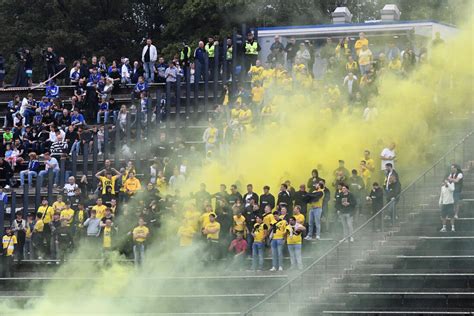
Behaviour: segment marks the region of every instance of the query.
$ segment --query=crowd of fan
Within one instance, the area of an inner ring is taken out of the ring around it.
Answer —
[[[9,114],[4,134],[0,165],[0,178],[5,189],[14,184],[14,173],[19,172],[21,185],[31,185],[35,176],[41,184],[52,168],[55,186],[60,193],[52,206],[44,199],[40,208],[23,219],[20,211],[13,221],[13,229],[6,232],[15,236],[16,257],[64,259],[73,247],[84,240],[108,252],[113,249],[134,257],[138,266],[143,260],[145,245],[166,217],[173,214],[185,214],[178,226],[179,245],[185,247],[200,239],[207,240],[209,251],[205,258],[214,259],[222,257],[224,247],[234,254],[236,260],[243,260],[247,254],[252,256],[252,269],[263,269],[263,254],[267,245],[272,249],[272,270],[283,270],[282,257],[283,243],[288,244],[292,267],[302,268],[301,253],[302,239],[321,238],[321,217],[330,226],[338,216],[343,225],[343,236],[351,241],[353,215],[363,212],[365,200],[371,201],[373,213],[384,205],[384,191],[388,202],[397,197],[401,187],[398,175],[393,168],[395,157],[395,144],[385,148],[381,155],[385,183],[380,185],[374,180],[380,177],[368,150],[352,172],[345,169],[342,159],[329,184],[314,170],[308,183],[295,190],[289,180],[281,185],[276,200],[267,185],[259,197],[248,184],[245,195],[239,194],[237,185],[232,185],[230,194],[222,184],[220,192],[210,195],[204,185],[193,195],[194,203],[181,196],[180,190],[189,178],[198,159],[190,159],[196,152],[195,148],[185,148],[184,143],[178,141],[171,146],[163,133],[152,163],[139,171],[147,175],[136,178],[137,171],[131,161],[117,169],[106,159],[103,171],[97,172],[98,188],[91,188],[86,174],[77,182],[70,174],[69,158],[74,153],[84,153],[86,143],[91,145],[96,133],[99,153],[103,148],[106,123],[125,132],[126,116],[136,112],[135,103],[129,108],[114,101],[113,92],[122,83],[135,83],[132,98],[139,98],[142,112],[148,111],[148,83],[174,81],[178,75],[188,80],[202,79],[203,65],[213,65],[215,58],[232,65],[232,42],[227,40],[227,56],[214,56],[214,47],[222,44],[210,37],[208,43],[200,42],[192,58],[190,46],[184,44],[181,52],[167,65],[149,39],[142,52],[142,63],[135,61],[132,68],[127,58],[122,58],[120,67],[114,60],[109,66],[104,58],[93,57],[89,65],[86,57],[74,63],[67,78],[65,70],[56,78],[56,82],[76,84],[75,91],[68,104],[61,99],[59,86],[53,80],[49,81],[44,98],[38,102],[30,95],[22,99],[18,95],[9,104]],[[331,39],[319,50],[319,56],[327,61],[323,84],[315,81],[313,69],[316,51],[310,42],[297,43],[291,38],[285,47],[277,36],[264,66],[257,58],[260,48],[250,33],[244,47],[244,70],[251,84],[250,90],[241,83],[236,94],[226,87],[222,104],[218,106],[203,136],[207,155],[216,148],[231,142],[225,137],[236,138],[256,127],[259,116],[262,123],[274,123],[278,114],[275,98],[264,93],[274,79],[281,84],[296,83],[312,89],[326,99],[327,108],[320,111],[359,108],[367,120],[373,118],[377,110],[365,107],[370,96],[377,93],[376,78],[387,72],[403,75],[410,72],[417,62],[423,62],[427,53],[421,52],[417,59],[411,48],[400,51],[392,42],[386,54],[379,54],[376,59],[368,47],[369,41],[362,32],[355,43],[347,37],[334,46]],[[57,65],[53,49],[47,49],[51,55],[46,68],[48,78],[56,75],[65,59],[59,57]],[[66,186],[58,189],[60,159],[66,160]],[[13,247],[4,242],[4,247],[12,259]],[[91,128],[86,123],[91,117],[99,125]],[[329,207],[333,190],[334,208]],[[39,162],[38,156],[44,157],[44,163]],[[150,115],[158,119],[156,110]]]

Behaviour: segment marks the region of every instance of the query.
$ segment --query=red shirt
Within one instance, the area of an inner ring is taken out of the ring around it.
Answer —
[[[247,243],[245,239],[241,239],[240,242],[238,239],[234,239],[231,243],[230,247],[229,248],[230,250],[234,250],[236,254],[243,252],[245,252],[247,249]]]

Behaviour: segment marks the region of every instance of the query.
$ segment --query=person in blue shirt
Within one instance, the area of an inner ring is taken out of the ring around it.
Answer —
[[[149,89],[147,81],[146,83],[143,76],[140,76],[136,85],[135,86],[131,96],[132,100],[133,100],[136,98],[140,97],[141,93],[144,92],[147,94],[148,90]]]
[[[79,113],[77,109],[74,109],[73,113],[71,117],[71,125],[76,126],[82,126],[86,124],[84,117],[81,113]]]
[[[158,65],[156,65],[156,69],[158,74],[155,78],[156,78],[158,83],[165,83],[166,81],[165,73],[168,66],[163,57],[160,57],[158,61],[159,61]]]
[[[96,67],[95,67],[91,69],[93,70],[92,71],[89,76],[87,86],[96,85],[98,84],[101,78],[101,76]]]
[[[102,97],[99,105],[99,109],[97,113],[97,124],[100,124],[102,115],[104,118],[104,124],[106,124],[108,123],[109,111],[109,105],[105,97]]]
[[[41,113],[42,113],[49,110],[52,104],[48,98],[49,97],[44,96],[40,102],[39,101],[39,105],[38,103]]]
[[[49,84],[46,88],[46,97],[51,98],[49,99],[54,99],[59,97],[59,85],[58,87],[52,79],[51,81],[50,79]]]

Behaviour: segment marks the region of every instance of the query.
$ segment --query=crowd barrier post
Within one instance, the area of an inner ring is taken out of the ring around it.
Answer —
[[[225,84],[223,83],[227,81],[228,74],[229,72],[227,60],[227,51],[228,53],[227,43],[228,37],[224,38],[224,42],[222,44],[223,49],[222,56],[223,60],[221,61],[223,62],[222,69],[222,83]]]
[[[53,190],[54,178],[54,173],[52,168],[49,168],[48,171],[48,182],[47,191],[48,201],[50,205],[53,203]]]
[[[217,45],[215,46],[215,50],[214,65],[211,66],[214,67],[213,78],[213,97],[214,105],[217,104],[218,100],[217,93],[218,86],[219,68],[219,53],[220,55],[219,46]],[[222,44],[225,45],[225,43]]]
[[[35,212],[38,209],[41,203],[41,184],[39,180],[39,175],[37,178],[35,192]]]
[[[72,176],[75,177],[77,176],[77,162],[78,154],[76,150],[75,149],[72,153],[72,157],[71,161],[72,165]]]
[[[209,58],[206,58],[204,68],[204,95],[203,110],[204,116],[207,112],[208,103],[209,93]]]
[[[120,126],[117,124],[115,127],[114,138],[115,136],[115,142],[114,163],[115,168],[118,168],[119,166],[119,154],[121,149],[121,145],[120,132],[121,134]]]
[[[10,202],[11,208],[10,214],[11,220],[12,223],[15,218],[16,210],[16,193],[17,192],[13,191],[11,193],[11,204]],[[22,211],[23,217],[26,221],[26,215],[24,211]]]
[[[180,120],[181,102],[181,83],[182,77],[178,75],[176,79],[176,110],[175,125],[175,129],[176,131],[179,127]]]
[[[233,30],[232,41],[233,49],[232,54],[232,58],[231,69],[230,71],[232,75],[231,93],[233,94],[236,92],[237,88],[237,81],[236,83],[237,77],[236,73],[237,59],[237,33],[235,29]]]
[[[97,133],[94,133],[93,138],[93,150],[92,152],[93,156],[92,173],[92,184],[94,188],[97,187],[97,179],[95,176],[95,175],[98,171],[98,137]]]
[[[23,186],[23,205],[24,213],[27,212],[28,212],[29,207],[28,203],[29,199],[29,185],[26,181]]]
[[[83,145],[83,175],[85,175],[87,176],[88,169],[89,151],[89,146],[88,142],[85,142]]]
[[[165,126],[167,130],[169,130],[170,124],[170,114],[171,96],[171,82],[166,82],[166,109]]]
[[[59,182],[59,186],[61,189],[64,185],[64,184],[65,178],[64,180],[65,174],[65,166],[66,164],[65,157],[61,157],[60,160],[60,165]]]
[[[129,112],[126,117],[126,142],[127,146],[130,146],[131,142],[131,117],[130,112]]]

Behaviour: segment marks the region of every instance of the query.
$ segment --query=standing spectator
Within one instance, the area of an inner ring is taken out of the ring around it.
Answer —
[[[33,213],[28,213],[26,224],[25,244],[24,249],[24,255],[23,255],[27,260],[31,260],[35,259],[35,255],[34,254],[36,249],[33,244],[33,235],[34,227],[36,223],[35,218]]]
[[[461,194],[463,187],[463,174],[462,170],[459,165],[454,164],[452,165],[451,166],[451,172],[448,178],[448,180],[454,183],[455,189],[453,193],[454,205],[454,218],[458,220],[459,210],[459,203],[461,199]]]
[[[245,62],[245,73],[249,73],[250,67],[256,65],[257,60],[258,58],[258,54],[261,49],[260,45],[259,45],[258,41],[255,40],[253,32],[248,32],[247,35],[247,39],[244,46]]]
[[[142,54],[142,59],[145,75],[145,79],[146,79],[148,83],[150,83],[154,82],[154,73],[155,69],[154,66],[157,59],[158,58],[156,46],[152,44],[152,41],[149,37],[146,41],[146,45],[143,47]]]
[[[132,70],[131,71],[131,81],[134,85],[135,84],[139,81],[139,78],[144,76],[144,70],[141,66],[139,62],[140,61],[134,61]]]
[[[394,162],[396,157],[395,148],[396,147],[395,143],[392,142],[388,147],[384,148],[380,155],[381,161],[381,169],[383,172],[386,168],[386,164],[389,163],[394,167],[395,166]]]
[[[158,65],[156,66],[157,74],[157,82],[160,83],[164,83],[166,82],[166,78],[165,73],[168,66],[166,63],[164,58],[163,57],[159,57],[158,61]]]
[[[145,225],[144,219],[141,216],[138,221],[138,226],[134,228],[132,232],[134,245],[133,244],[133,249],[135,266],[137,267],[142,265],[144,261],[145,257],[145,243],[148,237],[149,233],[149,229]]]
[[[301,249],[302,251],[302,235],[306,230],[305,226],[297,222],[295,217],[290,217],[289,223],[286,227],[285,235],[286,237],[288,247],[288,251],[290,255],[291,268],[294,269],[296,266],[299,270],[303,270],[302,254]]]
[[[28,82],[28,86],[32,86],[33,64],[33,58],[29,49],[25,49],[24,52],[25,63],[24,68],[25,66],[25,71]]]
[[[47,47],[47,49],[42,51],[42,56],[45,63],[45,80],[46,80],[55,75],[56,71],[57,57],[55,53],[54,52],[52,47]]]
[[[315,50],[314,46],[309,40],[305,40],[304,44],[310,55],[310,60],[309,58],[307,67],[308,66],[307,70],[309,74],[313,79],[314,77],[314,71],[313,71],[315,59]]]
[[[219,133],[218,129],[214,126],[214,124],[210,119],[209,124],[209,125],[204,132],[203,136],[203,140],[205,144],[205,152],[208,153],[214,149],[216,145],[219,134]]]
[[[280,191],[278,195],[277,204],[280,207],[284,206],[287,207],[291,206],[292,197],[290,192],[286,183],[282,183],[280,187]]]
[[[177,69],[174,62],[170,61],[172,62],[169,62],[168,67],[165,72],[165,76],[167,84],[169,82],[173,85],[175,84],[177,79],[178,73]],[[174,91],[173,89],[172,91]]]
[[[358,89],[358,78],[351,72],[344,78],[343,85],[348,89],[346,90],[349,100],[350,101],[351,101],[355,99],[355,95]]]
[[[123,62],[121,68],[121,80],[122,84],[130,84],[131,82],[131,78],[129,60],[128,58],[123,58]]]
[[[207,241],[208,245],[208,256],[207,260],[214,260],[218,259],[219,255],[219,238],[221,227],[220,223],[216,221],[216,217],[217,217],[215,213],[211,212],[209,215],[209,222],[203,227],[202,232],[204,236],[206,236]]]
[[[310,210],[309,217],[309,228],[308,233],[305,240],[312,240],[313,236],[314,228],[316,225],[316,239],[320,240],[321,227],[321,223],[322,207],[324,195],[324,187],[321,187],[322,183],[317,183],[314,187],[313,191],[307,194],[306,202],[308,202]]]
[[[367,46],[368,48],[369,43],[368,39],[366,37],[364,32],[360,32],[359,35],[359,39],[355,42],[354,47],[356,54],[358,57],[363,46]]]
[[[299,206],[300,210],[303,214],[307,214],[307,196],[308,192],[306,191],[306,187],[303,183],[299,186],[299,190],[294,193],[293,200],[294,204],[293,207],[296,208],[296,206]]]
[[[272,267],[269,271],[283,271],[283,246],[287,223],[285,219],[280,219],[278,210],[273,212],[274,222],[272,225],[272,229],[270,237],[271,241],[272,259]]]
[[[253,238],[252,251],[252,270],[260,271],[263,269],[264,257],[264,248],[265,240],[268,235],[268,231],[269,227],[263,222],[262,215],[259,214],[255,216],[256,222],[253,227],[253,229],[251,233]]]
[[[58,73],[62,71],[62,73],[57,76],[56,79],[58,85],[62,86],[66,85],[67,71],[67,66],[65,62],[65,58],[61,56],[60,58],[59,56],[59,62],[56,67],[56,72],[58,72]]]
[[[208,39],[208,43],[206,43],[205,47],[204,47],[207,54],[208,62],[208,66],[210,75],[209,75],[211,80],[213,80],[214,76],[215,53],[215,49],[218,44],[214,39],[213,37],[209,37]]]
[[[195,82],[200,82],[198,81],[204,80],[204,68],[207,61],[207,55],[204,47],[204,43],[203,41],[199,41],[198,46],[194,52],[194,56],[195,70],[196,73],[195,78]]]
[[[296,54],[295,59],[295,64],[298,65],[304,65],[306,70],[307,68],[308,70],[308,65],[311,58],[310,52],[309,51],[306,47],[304,43],[300,43],[299,48],[299,49]]]
[[[446,222],[449,217],[451,225],[451,231],[455,233],[455,225],[454,227],[455,220],[454,205],[455,201],[453,196],[455,191],[455,183],[449,179],[444,180],[443,184],[442,184],[440,196],[439,200],[439,204],[441,209],[441,214],[442,228],[439,232],[446,232]]]
[[[192,51],[190,47],[185,42],[182,43],[182,48],[180,52],[179,62],[182,69],[183,69],[184,76],[188,81],[187,76],[187,72],[190,64],[190,60]]]
[[[373,55],[371,51],[368,47],[367,45],[363,45],[359,53],[359,59],[358,61],[360,69],[360,72],[362,76],[369,73],[373,58]]]
[[[91,210],[90,213],[90,217],[85,220],[83,224],[84,227],[86,227],[86,235],[88,238],[89,244],[95,244],[100,233],[100,225],[101,219],[97,218],[97,215],[95,210]]]
[[[27,169],[25,170],[20,171],[20,177],[21,187],[23,187],[25,183],[25,176],[29,177],[28,178],[28,187],[31,188],[32,186],[32,181],[33,177],[37,177],[39,171],[40,165],[35,152],[30,152],[29,155],[30,160],[29,160]]]
[[[14,255],[16,248],[17,243],[17,239],[12,230],[11,227],[6,227],[5,234],[2,238],[2,244],[3,262],[2,264],[3,268],[3,272],[2,277],[12,278],[13,276]]]
[[[275,198],[270,192],[270,187],[267,185],[266,184],[263,188],[263,193],[264,194],[260,195],[260,210],[263,211],[267,205],[271,208],[269,209],[272,210],[275,206]]]
[[[17,244],[16,255],[18,261],[22,261],[23,259],[23,254],[26,236],[27,226],[26,227],[26,222],[23,218],[23,215],[21,211],[19,211],[15,213],[15,220],[13,220],[12,225],[13,231],[15,235],[17,240]]]
[[[376,213],[382,209],[383,205],[383,190],[379,185],[377,182],[373,182],[372,188],[367,199],[367,200],[371,202],[372,213],[371,216],[375,215]],[[374,220],[372,229],[375,233],[375,231],[380,231],[383,218],[382,216],[379,216],[379,218]]]
[[[296,39],[293,37],[291,37],[285,47],[285,52],[287,53],[286,57],[287,65],[286,65],[289,72],[293,71],[292,70],[297,51],[296,43]]]
[[[350,236],[349,242],[354,242],[354,238],[351,236],[353,232],[353,216],[356,205],[356,200],[352,193],[349,192],[349,187],[343,183],[341,193],[337,198],[336,203],[336,209],[342,223],[343,229],[343,237],[344,239]]]

